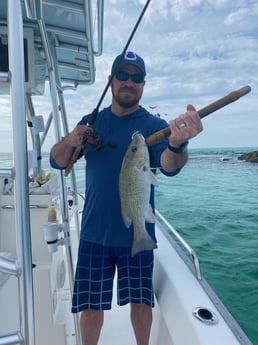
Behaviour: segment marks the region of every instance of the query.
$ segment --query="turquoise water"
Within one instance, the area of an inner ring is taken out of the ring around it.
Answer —
[[[156,189],[156,207],[172,224],[194,249],[199,257],[202,273],[211,286],[251,340],[254,345],[258,345],[258,182],[258,164],[239,161],[236,157],[241,153],[255,150],[255,148],[218,149],[190,149],[190,158],[187,164],[176,177],[167,177],[159,173],[158,176],[159,184]],[[79,191],[84,191],[84,172],[85,162],[81,159],[76,165],[76,174],[78,181]],[[10,167],[7,163],[10,156],[0,155],[1,168]],[[46,154],[44,165],[48,170]]]

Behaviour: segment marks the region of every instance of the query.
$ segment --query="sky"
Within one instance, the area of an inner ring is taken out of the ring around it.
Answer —
[[[189,148],[230,147],[258,147],[258,43],[258,1],[235,0],[152,0],[129,47],[144,58],[147,70],[146,83],[140,104],[153,113],[159,113],[167,122],[185,111],[187,104],[193,104],[197,110],[202,108],[233,91],[250,84],[252,92],[203,119],[204,131],[190,141]],[[105,0],[103,54],[95,59],[96,71],[96,83],[90,86],[80,86],[76,92],[65,91],[69,128],[72,129],[84,114],[90,113],[95,107],[106,85],[113,59],[122,51],[145,4],[144,0]],[[9,141],[11,137],[10,103],[8,96],[0,96],[1,125],[0,130],[0,153],[9,150],[12,145]],[[45,120],[50,112],[48,97],[34,97],[38,114],[43,114]],[[109,91],[102,104],[101,108],[109,105],[111,100]],[[46,143],[46,150],[54,138],[52,134]]]

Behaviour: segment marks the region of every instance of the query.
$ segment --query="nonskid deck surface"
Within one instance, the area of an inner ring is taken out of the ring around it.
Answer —
[[[104,312],[104,324],[102,329],[100,338],[99,345],[114,344],[132,345],[136,343],[130,319],[130,306],[128,305],[120,307],[113,303],[111,310]]]

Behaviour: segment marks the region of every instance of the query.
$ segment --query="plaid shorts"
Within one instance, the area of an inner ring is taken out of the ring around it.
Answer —
[[[113,290],[113,282],[116,269],[117,269],[117,305],[123,305],[130,303],[144,303],[154,308],[154,301],[152,281],[153,273],[153,251],[146,251],[139,253],[131,258],[131,248],[121,247],[106,247],[97,244],[91,243],[81,240],[79,249],[74,288],[72,306],[72,312],[77,313],[85,309],[106,310],[111,309]]]

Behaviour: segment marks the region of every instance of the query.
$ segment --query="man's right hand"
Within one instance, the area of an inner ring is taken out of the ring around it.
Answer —
[[[82,148],[83,144],[83,139],[85,132],[93,131],[92,130],[92,128],[88,126],[84,125],[77,125],[68,135],[63,138],[63,141],[67,141],[65,142],[72,147],[81,148]]]
[[[84,125],[77,125],[69,134],[62,138],[62,140],[53,146],[51,150],[51,155],[53,159],[60,168],[66,168],[68,165],[73,154],[76,149],[80,149],[84,146],[82,141],[84,134],[88,131],[92,131],[92,128],[88,126]]]

